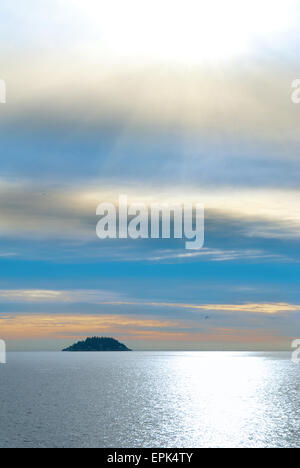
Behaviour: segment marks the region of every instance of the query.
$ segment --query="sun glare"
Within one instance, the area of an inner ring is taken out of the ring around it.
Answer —
[[[270,42],[279,34],[292,26],[294,0],[150,0],[111,0],[107,2],[96,0],[88,0],[93,3],[89,9],[90,19],[97,31],[99,40],[108,52],[125,59],[165,60],[195,63],[207,60],[229,59],[248,52],[257,47],[261,46],[265,41]]]

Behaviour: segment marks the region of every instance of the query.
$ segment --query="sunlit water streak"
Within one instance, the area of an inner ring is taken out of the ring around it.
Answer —
[[[288,353],[135,352],[134,353],[9,353],[8,364],[0,367],[0,447],[11,447],[190,447],[298,447],[300,443],[300,405],[299,401],[300,379],[300,366],[293,364]]]

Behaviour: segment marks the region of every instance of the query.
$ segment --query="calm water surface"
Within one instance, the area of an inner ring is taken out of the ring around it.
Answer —
[[[128,353],[9,353],[8,364],[0,366],[0,447],[114,447],[118,448],[163,447],[300,447],[300,365],[292,364],[289,353],[226,353],[160,352],[136,352]]]

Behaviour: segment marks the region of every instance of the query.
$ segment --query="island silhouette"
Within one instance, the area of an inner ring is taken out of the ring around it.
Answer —
[[[80,341],[65,349],[63,349],[63,352],[98,352],[119,351],[132,351],[127,346],[121,343],[114,338],[98,337],[89,337],[84,341]]]

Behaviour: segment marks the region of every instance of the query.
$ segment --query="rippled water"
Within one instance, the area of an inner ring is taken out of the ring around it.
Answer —
[[[0,447],[114,447],[118,448],[163,447],[300,447],[300,404],[299,400],[300,382],[300,366],[292,363],[289,354],[277,353],[133,352],[135,353],[12,353],[8,355],[8,364],[0,366]]]

